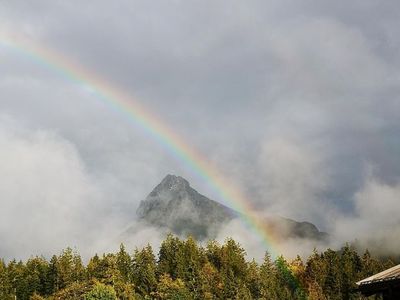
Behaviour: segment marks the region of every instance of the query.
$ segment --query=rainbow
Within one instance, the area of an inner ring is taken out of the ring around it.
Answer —
[[[0,32],[0,46],[8,48],[22,56],[28,58],[36,63],[49,69],[81,87],[86,89],[115,112],[126,117],[130,122],[152,136],[158,143],[164,147],[177,159],[183,163],[197,176],[206,182],[218,195],[221,201],[227,206],[238,212],[243,223],[256,234],[272,257],[277,257],[278,249],[278,243],[274,234],[260,219],[242,192],[224,178],[220,172],[202,155],[187,143],[154,114],[148,111],[135,99],[109,83],[59,53],[38,45],[29,39],[14,35],[5,35]]]

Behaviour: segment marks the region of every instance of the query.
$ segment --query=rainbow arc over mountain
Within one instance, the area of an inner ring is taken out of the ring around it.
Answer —
[[[101,78],[98,74],[91,72],[60,53],[38,44],[26,37],[22,37],[14,34],[0,32],[0,45],[23,57],[51,70],[57,74],[83,88],[87,89],[100,101],[107,105],[110,109],[124,117],[131,123],[145,132],[159,143],[165,149],[217,192],[220,201],[224,204],[238,212],[241,219],[247,227],[251,229],[259,238],[271,256],[276,257],[278,253],[278,243],[274,234],[265,223],[257,215],[256,211],[240,190],[223,177],[220,171],[208,161],[206,157],[197,151],[187,143],[159,118],[144,107],[141,102]]]

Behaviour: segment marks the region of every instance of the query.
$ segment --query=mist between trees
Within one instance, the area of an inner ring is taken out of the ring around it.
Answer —
[[[298,257],[290,261],[281,256],[273,259],[267,252],[262,262],[258,263],[253,260],[247,260],[245,250],[234,239],[228,239],[222,244],[212,240],[203,247],[191,238],[183,240],[169,234],[161,244],[157,256],[150,245],[130,253],[122,243],[117,253],[95,254],[85,266],[78,252],[66,247],[59,255],[53,255],[49,260],[43,257],[32,257],[25,262],[13,260],[8,262],[0,259],[0,300],[15,299],[27,300],[54,299],[82,299],[86,300],[101,299],[231,299],[359,299],[355,282],[394,265],[395,259],[373,257],[367,250],[361,255],[348,244],[338,251],[329,249],[320,253],[314,250],[305,261]]]

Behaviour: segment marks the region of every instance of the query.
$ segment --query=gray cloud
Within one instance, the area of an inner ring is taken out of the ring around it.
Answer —
[[[76,246],[86,240],[88,244],[79,245],[87,247],[93,239],[88,233],[93,233],[93,227],[101,225],[98,220],[93,218],[97,213],[99,217],[104,215],[102,207],[97,204],[102,202],[101,193],[86,172],[84,165],[72,144],[50,132],[42,131],[31,131],[14,124],[6,119],[0,123],[0,155],[2,159],[2,165],[0,173],[1,188],[0,235],[3,241],[0,250],[3,256],[9,258],[13,256],[22,257],[28,257],[32,252],[47,253],[55,249],[59,250],[67,244]]]
[[[378,179],[370,172],[366,176],[363,186],[354,196],[355,211],[355,215],[339,217],[336,222],[336,230],[335,234],[342,240],[357,240],[360,247],[368,248],[373,251],[381,254],[392,255],[396,255],[400,245],[398,238],[400,231],[400,223],[398,217],[400,211],[399,203],[400,183],[392,184],[387,184]]]
[[[322,3],[318,1],[258,1],[250,3],[241,1],[174,1],[170,2],[128,1],[86,1],[44,1],[0,1],[0,31],[22,35],[45,47],[49,47],[91,70],[112,84],[137,97],[139,101],[215,164],[228,179],[242,188],[251,203],[265,212],[272,212],[314,222],[324,229],[330,229],[344,239],[336,219],[357,222],[355,233],[361,235],[368,221],[367,213],[360,208],[360,199],[370,199],[378,189],[385,195],[388,189],[396,196],[400,173],[400,143],[397,137],[400,129],[399,74],[400,21],[397,1],[362,1]],[[185,177],[200,191],[217,200],[219,195],[179,161],[172,159],[165,149],[119,114],[111,111],[86,90],[34,61],[7,48],[0,47],[0,111],[12,118],[25,133],[16,133],[15,127],[1,123],[3,150],[23,144],[26,152],[12,158],[23,162],[29,153],[35,153],[41,161],[59,160],[76,189],[61,202],[81,203],[80,198],[98,199],[99,207],[111,209],[121,225],[131,222],[138,203],[167,173],[176,173]],[[1,204],[15,214],[16,208],[10,203],[38,201],[30,195],[17,197],[10,182],[0,196]],[[48,187],[41,192],[51,195],[64,188],[54,181],[54,188]],[[16,167],[13,176],[28,179],[27,170]],[[374,165],[374,178],[365,180],[365,167]],[[39,181],[32,181],[38,191],[40,186]],[[44,137],[38,139],[37,132],[44,132]],[[397,208],[398,204],[391,200],[390,206]],[[375,202],[365,200],[372,208]],[[386,218],[384,209],[379,217]]]

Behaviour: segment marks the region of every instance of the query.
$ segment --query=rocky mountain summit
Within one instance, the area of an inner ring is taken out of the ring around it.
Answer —
[[[188,181],[179,176],[171,175],[167,175],[140,204],[137,210],[137,214],[140,221],[149,225],[168,230],[178,235],[182,236],[191,235],[200,240],[215,238],[222,227],[232,220],[241,217],[239,213],[223,205],[204,196],[191,187]],[[327,234],[319,231],[314,224],[307,222],[299,222],[289,219],[275,216],[265,220],[265,224],[283,239],[290,238],[300,238],[318,240],[323,240],[327,238]]]
[[[164,227],[179,235],[192,235],[199,239],[204,239],[208,237],[215,237],[220,227],[224,224],[236,217],[234,211],[202,195],[192,188],[187,180],[181,177],[172,175],[167,175],[157,187],[141,202],[137,212],[139,219],[158,227]]]

